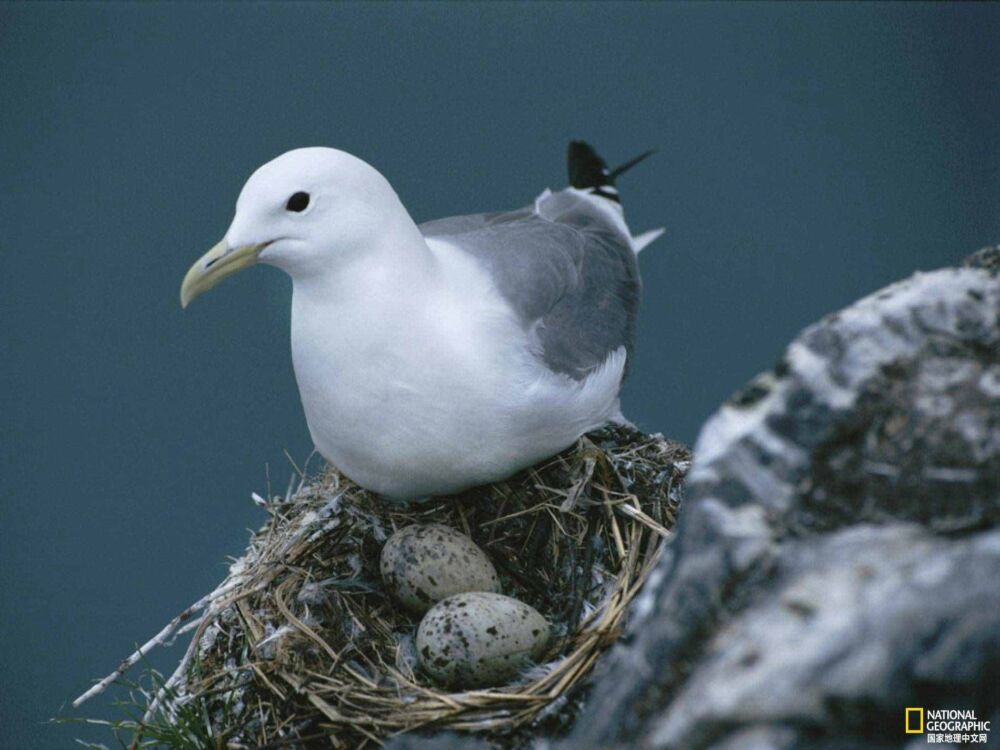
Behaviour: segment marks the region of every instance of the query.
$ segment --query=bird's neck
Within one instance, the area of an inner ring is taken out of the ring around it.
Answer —
[[[299,276],[293,275],[291,335],[294,367],[304,403],[326,404],[324,395],[334,383],[344,395],[366,404],[378,400],[372,395],[386,378],[386,370],[396,369],[400,352],[411,351],[415,345],[411,331],[414,323],[427,315],[426,302],[437,297],[441,284],[438,263],[412,220],[409,227],[402,223],[389,223],[370,236],[362,248],[345,248],[341,254],[350,253],[349,262],[339,262],[325,272]]]
[[[382,297],[418,293],[420,289],[429,289],[439,275],[437,262],[427,245],[419,229],[401,205],[398,211],[386,212],[379,217],[379,225],[375,231],[365,232],[363,239],[341,245],[327,256],[336,260],[301,273],[290,271],[297,296],[303,299],[322,300],[327,303],[341,301],[348,303],[366,295]]]

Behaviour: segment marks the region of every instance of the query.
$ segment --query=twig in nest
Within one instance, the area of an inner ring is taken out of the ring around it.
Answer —
[[[155,648],[168,640],[175,630],[190,619],[208,604],[236,588],[242,581],[237,578],[225,581],[217,589],[203,597],[174,617],[163,629],[121,662],[115,670],[73,701],[73,707],[78,707],[83,703],[101,693],[117,680]]]

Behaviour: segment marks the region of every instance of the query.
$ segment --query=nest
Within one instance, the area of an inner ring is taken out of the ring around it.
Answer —
[[[372,747],[399,732],[437,728],[487,733],[503,745],[514,745],[541,725],[556,730],[571,720],[584,680],[603,650],[620,636],[628,607],[658,559],[662,542],[673,527],[690,454],[684,446],[622,427],[609,427],[583,438],[574,448],[508,480],[453,496],[407,506],[385,504],[332,469],[303,482],[285,498],[257,499],[270,516],[221,585],[175,622],[175,630],[195,629],[195,636],[180,666],[155,697],[146,715],[176,717],[195,704],[220,747]],[[534,607],[551,622],[553,634],[545,660],[505,686],[454,693],[440,687],[418,669],[413,642],[418,620],[393,602],[382,586],[378,564],[381,545],[397,528],[420,523],[443,523],[467,534],[491,557],[506,593]]]

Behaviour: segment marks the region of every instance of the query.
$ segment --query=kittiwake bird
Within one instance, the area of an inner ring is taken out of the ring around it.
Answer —
[[[505,478],[572,445],[580,436],[611,421],[623,421],[618,394],[632,352],[641,285],[636,254],[663,232],[659,229],[633,237],[624,220],[614,179],[651,151],[611,171],[589,144],[571,142],[568,154],[570,186],[557,192],[546,190],[530,205],[518,210],[451,217],[417,225],[385,177],[369,164],[343,151],[320,147],[291,150],[259,168],[244,185],[226,236],[189,268],[179,292],[183,307],[223,279],[258,262],[284,269],[293,281],[291,331],[293,365],[311,437],[321,455],[359,485],[388,498],[405,500],[452,493]]]

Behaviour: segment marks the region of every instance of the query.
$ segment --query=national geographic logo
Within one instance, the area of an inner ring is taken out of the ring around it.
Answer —
[[[974,710],[938,709],[926,710],[922,707],[906,707],[904,717],[904,729],[906,734],[925,734],[928,744],[987,744],[991,722],[987,720],[978,720]]]

